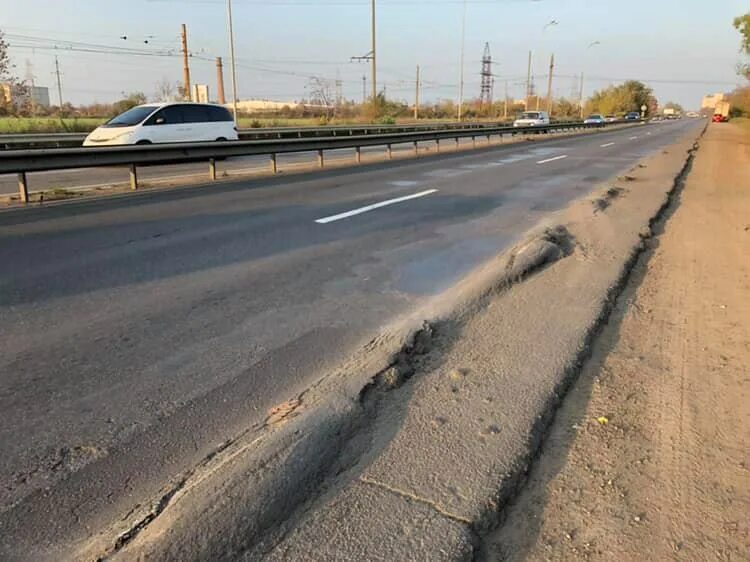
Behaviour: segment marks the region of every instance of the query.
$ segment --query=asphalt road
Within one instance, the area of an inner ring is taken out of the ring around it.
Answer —
[[[703,124],[697,121],[680,121],[530,143],[283,178],[157,192],[0,213],[0,412],[0,532],[8,544],[42,544],[64,538],[76,527],[96,526],[97,518],[117,515],[126,501],[153,495],[168,477],[194,464],[219,444],[263,419],[270,407],[292,397],[369,340],[398,315],[412,310],[512,243],[548,213],[589,192],[597,184]]]

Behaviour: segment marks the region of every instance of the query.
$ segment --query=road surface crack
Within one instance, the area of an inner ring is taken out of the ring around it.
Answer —
[[[360,476],[359,480],[365,484],[379,488],[402,498],[416,502],[429,507],[441,515],[456,522],[467,525],[472,528],[474,523],[469,519],[460,515],[447,511],[434,501],[406,491],[388,485],[365,476]]]

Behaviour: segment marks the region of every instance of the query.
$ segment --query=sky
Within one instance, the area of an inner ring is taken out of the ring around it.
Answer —
[[[730,90],[741,82],[734,70],[741,58],[739,33],[731,26],[734,17],[750,10],[747,0],[530,0],[467,0],[464,48],[464,95],[468,100],[479,96],[482,53],[487,42],[491,48],[496,98],[502,98],[506,85],[510,96],[520,99],[524,94],[528,54],[531,49],[537,90],[545,94],[550,54],[555,54],[554,96],[577,97],[579,75],[584,73],[586,94],[626,79],[641,79],[651,86],[662,104],[673,100],[688,108],[698,108],[703,94]],[[226,0],[0,0],[0,28],[6,35],[17,76],[33,74],[36,85],[49,86],[53,103],[57,103],[55,55],[59,61],[64,100],[77,104],[114,101],[127,92],[141,91],[152,98],[160,81],[181,82],[180,24],[187,24],[192,82],[208,84],[213,98],[216,91],[215,56],[224,59],[226,92],[231,92]],[[344,97],[360,101],[363,93],[363,75],[370,89],[370,64],[349,60],[370,51],[371,0],[233,0],[239,98],[293,101],[308,97],[310,76],[341,81]],[[458,99],[463,0],[377,0],[378,87],[385,87],[388,97],[414,102],[416,65],[421,66],[424,100]]]

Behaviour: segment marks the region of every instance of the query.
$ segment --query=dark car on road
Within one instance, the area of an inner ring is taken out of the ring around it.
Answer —
[[[625,115],[624,119],[627,120],[639,120],[641,117],[639,113],[637,112],[630,112]]]

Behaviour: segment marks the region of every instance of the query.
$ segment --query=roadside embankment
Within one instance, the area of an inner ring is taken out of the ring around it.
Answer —
[[[750,560],[750,427],[750,155],[750,133],[734,125],[712,124],[707,131],[679,199],[655,229],[656,238],[650,240],[575,386],[564,402],[525,489],[507,514],[506,524],[486,541],[481,560],[530,560]]]
[[[228,444],[165,493],[162,500],[121,522],[108,534],[119,538],[108,543],[101,536],[78,548],[81,557],[110,556],[114,559],[207,559],[446,560],[471,558],[501,518],[509,500],[516,494],[563,395],[575,379],[640,253],[652,235],[651,227],[682,182],[696,142],[692,137],[650,158],[549,219],[521,243],[458,286],[450,301],[436,301],[427,315],[410,318],[369,346],[369,356],[272,411],[262,430],[243,436]]]

